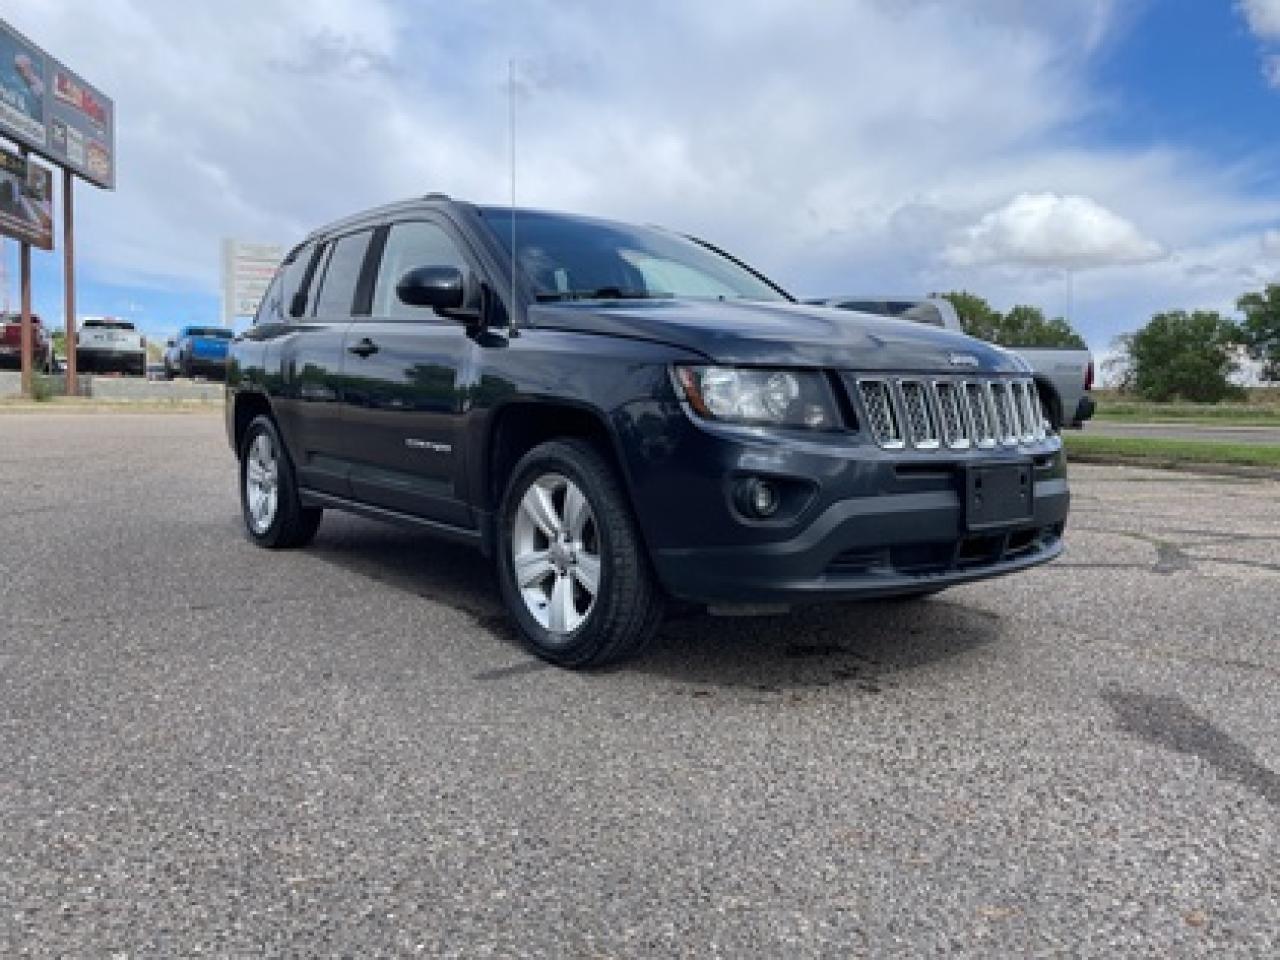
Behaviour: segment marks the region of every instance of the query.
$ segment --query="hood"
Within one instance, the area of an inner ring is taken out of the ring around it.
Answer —
[[[640,301],[602,301],[542,304],[529,307],[527,322],[530,327],[628,337],[694,350],[716,363],[879,371],[960,372],[966,370],[1018,373],[1021,369],[1013,355],[1000,348],[960,333],[917,323],[841,309],[802,304],[688,299],[664,299]]]

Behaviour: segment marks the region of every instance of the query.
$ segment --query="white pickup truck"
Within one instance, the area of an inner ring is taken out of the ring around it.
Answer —
[[[1079,429],[1095,412],[1095,403],[1088,393],[1093,389],[1094,369],[1091,354],[1086,348],[1003,348],[1022,359],[1037,383],[1047,417],[1056,429],[1066,428]],[[963,332],[962,324],[952,304],[944,298],[898,297],[872,297],[861,294],[808,300],[807,302],[883,316],[889,316]]]
[[[146,376],[146,340],[131,322],[111,317],[85,317],[82,323],[77,338],[76,354],[78,371],[86,373],[119,372],[139,376]]]

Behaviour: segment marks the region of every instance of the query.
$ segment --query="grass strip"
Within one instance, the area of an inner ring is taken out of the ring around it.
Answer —
[[[1280,445],[1155,438],[1119,438],[1067,433],[1065,438],[1068,455],[1081,459],[1102,460],[1113,458],[1117,460],[1149,461],[1154,464],[1173,465],[1217,464],[1280,468]]]

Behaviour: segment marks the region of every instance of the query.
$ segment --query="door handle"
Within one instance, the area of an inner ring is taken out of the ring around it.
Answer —
[[[369,338],[365,337],[355,344],[347,348],[350,353],[363,357],[367,357],[377,352],[380,348]]]

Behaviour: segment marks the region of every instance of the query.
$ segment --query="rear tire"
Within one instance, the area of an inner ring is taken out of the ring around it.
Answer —
[[[527,645],[537,656],[560,666],[575,669],[600,666],[636,655],[654,636],[662,622],[665,599],[653,573],[626,496],[614,470],[591,444],[573,438],[543,443],[527,453],[513,470],[498,515],[497,564],[502,596]]]
[[[275,424],[269,416],[259,415],[248,426],[241,444],[239,470],[242,517],[248,537],[259,546],[275,549],[300,547],[312,542],[324,513],[321,508],[303,506],[300,499],[293,465]]]

